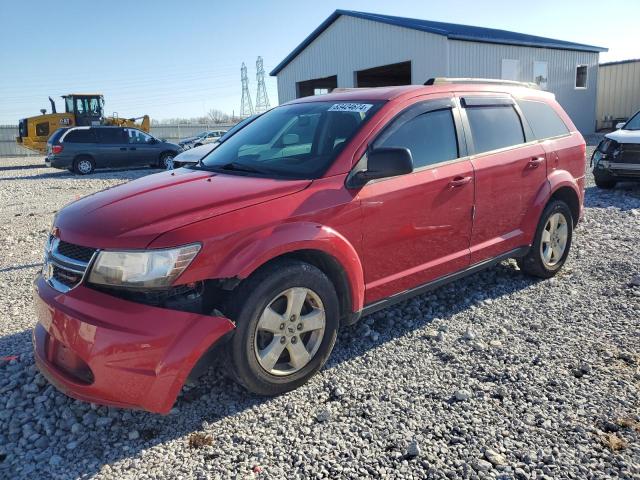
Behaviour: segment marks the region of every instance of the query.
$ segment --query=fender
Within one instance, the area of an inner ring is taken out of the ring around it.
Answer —
[[[302,250],[317,250],[329,255],[336,259],[345,271],[349,284],[353,312],[363,309],[365,292],[363,268],[358,255],[352,244],[342,235],[334,229],[320,224],[308,222],[299,222],[280,225],[263,229],[255,232],[243,242],[220,263],[220,269],[210,278],[246,278],[258,268],[270,260],[284,254]]]
[[[541,215],[543,210],[555,192],[564,187],[570,187],[576,194],[582,205],[582,196],[580,193],[580,188],[576,179],[567,170],[554,170],[548,175],[547,180],[540,188],[537,193],[534,201],[528,210],[522,225],[522,229],[529,245],[533,243],[533,238]]]

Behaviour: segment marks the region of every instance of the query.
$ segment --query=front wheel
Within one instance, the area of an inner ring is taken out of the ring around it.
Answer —
[[[160,157],[158,167],[167,170],[172,170],[174,167],[174,160],[175,154],[167,152],[168,153],[163,153]]]
[[[603,179],[598,176],[594,175],[594,180],[597,187],[603,189],[613,189],[616,185],[617,181],[608,179]]]
[[[542,278],[549,278],[553,276],[562,268],[568,256],[572,240],[573,228],[573,220],[571,212],[567,204],[558,200],[549,203],[543,212],[536,231],[534,241],[528,254],[517,261],[521,270],[530,275]]]
[[[307,263],[291,260],[280,260],[262,269],[241,284],[233,294],[226,312],[237,324],[234,336],[227,346],[233,376],[250,391],[263,395],[276,395],[293,389],[303,384],[323,366],[332,351],[336,338],[339,321],[338,299],[333,284],[321,270]]]

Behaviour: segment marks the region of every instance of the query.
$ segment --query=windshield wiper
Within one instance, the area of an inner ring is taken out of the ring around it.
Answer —
[[[236,162],[229,162],[231,163],[224,164],[218,167],[223,170],[237,171],[244,172],[253,173],[257,173],[261,174],[266,172],[259,169],[257,169],[251,166]]]

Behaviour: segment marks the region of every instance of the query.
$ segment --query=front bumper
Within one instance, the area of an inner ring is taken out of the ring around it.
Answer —
[[[71,397],[86,401],[113,406],[142,409],[157,413],[169,413],[187,377],[200,358],[217,342],[235,327],[229,319],[148,306],[120,299],[91,289],[82,285],[64,294],[53,289],[40,275],[35,281],[34,300],[38,321],[33,333],[34,350],[36,363],[43,375],[57,388]]]

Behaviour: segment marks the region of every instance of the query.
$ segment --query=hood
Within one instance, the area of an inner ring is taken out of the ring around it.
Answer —
[[[625,143],[640,144],[640,130],[626,130],[620,129],[613,132],[606,134],[605,137],[618,142],[619,143]]]
[[[145,248],[159,235],[188,224],[295,193],[310,185],[311,180],[279,180],[213,173],[199,170],[179,169],[147,176],[88,196],[69,204],[58,213],[55,222],[61,240],[80,245],[96,248]]]

